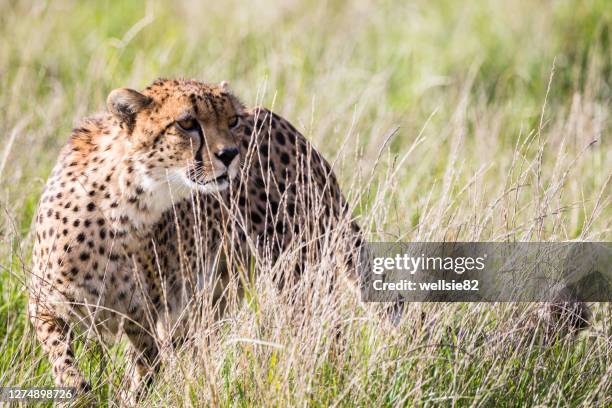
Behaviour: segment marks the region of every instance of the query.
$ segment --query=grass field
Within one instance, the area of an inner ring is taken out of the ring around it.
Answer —
[[[52,386],[51,368],[36,343],[26,316],[26,279],[31,257],[31,224],[41,190],[60,149],[81,117],[102,109],[109,90],[123,86],[142,88],[157,77],[189,77],[211,82],[229,81],[234,92],[248,105],[265,104],[295,124],[332,163],[359,221],[371,240],[557,241],[568,240],[608,241],[612,239],[611,183],[612,171],[612,8],[607,0],[559,1],[341,1],[303,2],[286,0],[277,5],[264,1],[144,2],[0,1],[0,386]],[[305,315],[272,289],[264,270],[247,302],[233,306],[226,318],[199,329],[200,343],[191,350],[170,351],[163,358],[165,365],[142,406],[368,406],[521,406],[612,406],[612,309],[609,304],[595,304],[593,325],[578,336],[544,336],[535,304],[411,304],[398,328],[378,318],[347,290],[332,293],[306,285],[296,293]],[[123,347],[106,348],[83,342],[78,353],[81,366],[94,385],[99,404],[112,406],[113,396],[122,383]]]

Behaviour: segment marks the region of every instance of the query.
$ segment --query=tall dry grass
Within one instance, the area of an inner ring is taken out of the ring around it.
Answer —
[[[140,87],[158,76],[187,76],[217,82],[226,78],[248,105],[263,103],[292,121],[329,158],[367,238],[388,241],[513,241],[610,240],[610,127],[611,84],[610,11],[606,1],[537,3],[515,0],[503,4],[483,0],[461,6],[449,1],[411,3],[330,1],[317,4],[288,1],[273,7],[269,3],[207,2],[158,3],[0,2],[0,147],[0,385],[51,385],[50,370],[25,319],[25,277],[30,267],[30,223],[46,176],[72,125],[81,117],[102,107],[108,90],[120,86]],[[611,404],[611,317],[609,304],[594,305],[593,326],[578,336],[548,336],[535,304],[409,304],[398,327],[379,317],[375,306],[361,304],[349,287],[328,288],[329,277],[343,272],[333,256],[338,241],[329,240],[320,262],[307,268],[303,278],[291,292],[277,292],[269,277],[291,264],[291,255],[268,267],[267,259],[256,259],[257,277],[242,301],[230,301],[227,313],[219,320],[205,299],[190,343],[162,352],[163,368],[141,406],[357,405],[604,406]],[[83,338],[78,353],[82,367],[95,386],[95,398],[109,406],[123,385],[125,346],[108,347]]]

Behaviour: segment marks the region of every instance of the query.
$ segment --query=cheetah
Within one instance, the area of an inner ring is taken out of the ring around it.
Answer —
[[[76,365],[73,347],[76,332],[93,331],[108,339],[120,333],[127,337],[133,372],[130,389],[139,390],[158,368],[159,338],[172,340],[183,335],[184,309],[194,301],[197,292],[208,288],[222,294],[222,288],[209,284],[218,273],[222,282],[232,270],[220,267],[219,255],[228,245],[236,249],[243,264],[255,253],[266,254],[272,261],[293,244],[303,260],[278,280],[280,288],[300,272],[307,260],[334,231],[349,235],[355,248],[360,245],[359,230],[330,165],[292,124],[265,108],[246,108],[224,82],[217,85],[182,79],[158,79],[141,92],[126,88],[114,89],[107,98],[107,112],[86,118],[73,130],[44,188],[35,219],[35,240],[29,292],[29,314],[38,339],[51,364],[56,384],[87,391],[91,386]]]

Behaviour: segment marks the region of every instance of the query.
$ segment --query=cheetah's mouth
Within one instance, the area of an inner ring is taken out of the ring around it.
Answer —
[[[218,184],[222,184],[225,182],[229,181],[228,174],[224,173],[220,175],[213,179],[206,180],[198,179],[190,177],[190,180],[195,183],[203,186],[210,185]]]
[[[232,179],[236,177],[237,170],[233,167],[231,167],[223,171],[216,170],[216,178],[214,175],[207,177],[204,175],[202,171],[195,171],[191,169],[184,173],[184,180],[188,187],[191,189],[197,190],[204,193],[210,193],[222,191],[229,187]]]
[[[215,184],[220,184],[224,182],[228,181],[228,177],[227,173],[225,173],[219,176],[214,179],[208,181],[204,184],[217,183]]]

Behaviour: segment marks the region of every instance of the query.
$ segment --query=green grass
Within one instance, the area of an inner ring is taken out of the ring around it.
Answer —
[[[143,87],[157,77],[191,77],[211,82],[227,81],[247,105],[265,104],[293,122],[334,164],[342,185],[356,207],[355,213],[372,240],[408,240],[553,241],[573,239],[611,241],[610,203],[612,104],[612,8],[607,0],[537,2],[523,1],[352,2],[335,0],[320,3],[287,1],[278,7],[259,0],[250,3],[238,2],[20,2],[0,1],[0,366],[0,386],[52,385],[51,372],[27,322],[25,280],[29,269],[31,242],[30,225],[44,182],[73,125],[86,114],[103,109],[106,95],[117,86]],[[538,305],[410,305],[404,322],[396,330],[378,319],[344,291],[333,315],[326,303],[311,305],[309,317],[296,326],[297,313],[261,281],[252,304],[236,306],[229,318],[210,327],[196,353],[171,353],[145,404],[191,406],[313,405],[442,406],[587,406],[612,404],[612,324],[609,304],[595,305],[594,326],[577,337],[546,339],[541,329],[528,325]],[[96,387],[96,397],[105,405],[112,405],[113,388],[120,387],[124,347],[87,350],[80,348],[81,364]],[[399,125],[399,131],[384,145],[387,135]]]

